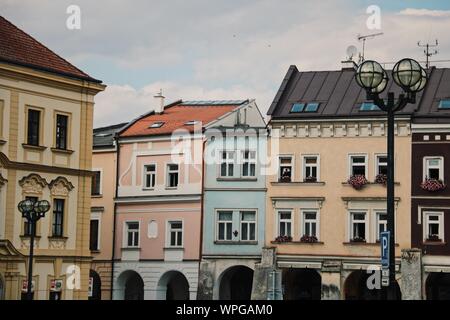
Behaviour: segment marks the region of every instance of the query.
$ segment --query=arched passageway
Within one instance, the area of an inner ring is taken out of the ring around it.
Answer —
[[[99,275],[96,271],[92,270],[91,269],[89,274],[90,280],[90,293],[89,300],[101,300],[101,280]]]
[[[189,300],[189,283],[184,274],[178,271],[169,271],[162,276],[158,282],[157,295],[157,299],[162,300]]]
[[[450,300],[450,273],[439,273],[430,273],[427,278],[425,286],[426,292],[426,300]]]
[[[308,269],[291,269],[283,270],[282,277],[283,289],[284,287],[283,298],[285,300],[321,300],[321,276],[316,270],[312,269]]]
[[[253,281],[253,271],[251,268],[244,266],[233,266],[224,271],[219,279],[220,283],[219,290],[219,300],[250,300],[251,296]]]
[[[357,270],[359,271],[354,271],[349,275],[345,281],[344,288],[345,300],[383,300],[387,298],[387,292],[386,288],[378,289],[369,289],[368,280],[372,273],[368,273],[364,270]],[[395,294],[396,300],[401,300],[401,293],[400,288],[397,282],[395,284]]]
[[[116,297],[122,300],[144,300],[144,283],[140,275],[136,271],[128,270],[121,273],[117,280],[117,290],[119,291],[119,295]]]

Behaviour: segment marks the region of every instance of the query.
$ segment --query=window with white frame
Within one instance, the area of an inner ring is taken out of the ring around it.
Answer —
[[[278,235],[281,236],[292,236],[292,211],[279,211],[278,214],[278,220],[279,218],[278,227]]]
[[[376,212],[376,229],[377,227],[376,234],[376,241],[380,241],[380,234],[383,232],[387,231],[387,216],[386,212]]]
[[[182,221],[170,221],[169,224],[169,246],[172,247],[182,247],[183,243],[183,225]]]
[[[255,177],[256,173],[256,152],[254,151],[244,150],[246,151],[243,151],[242,174],[243,177]]]
[[[443,182],[444,178],[443,163],[443,158],[441,157],[425,157],[424,160],[424,180],[429,179],[442,180]]]
[[[155,187],[156,177],[156,165],[154,164],[144,165],[144,188],[149,189],[150,189]]]
[[[319,236],[318,233],[318,212],[314,210],[308,210],[306,211],[302,211],[303,229],[302,227],[303,232],[303,236],[308,236],[312,237],[313,236],[317,238],[317,240]]]
[[[233,151],[222,151],[221,155],[220,170],[220,176],[223,177],[232,177],[234,176],[234,172],[235,152]]]
[[[171,188],[175,188],[178,186],[179,180],[179,168],[178,164],[168,164],[167,167],[167,187]]]
[[[217,240],[222,241],[231,241],[232,239],[232,222],[233,212],[231,211],[218,211],[217,214]]]
[[[304,156],[303,159],[303,181],[306,182],[315,182],[319,180],[319,157],[317,156],[312,155],[310,156]]]
[[[293,161],[293,157],[291,156],[280,156],[279,159],[279,180],[283,182],[290,182],[292,181]]]
[[[387,156],[385,155],[377,155],[376,158],[376,175],[382,174],[383,175],[387,175]]]
[[[350,241],[355,242],[365,242],[367,234],[366,233],[366,212],[351,212],[350,215]]]
[[[442,241],[444,238],[444,229],[443,212],[424,212],[424,223],[425,221],[424,228],[425,226],[424,235],[424,241]]]
[[[367,165],[367,156],[365,155],[351,155],[350,158],[350,174],[351,176],[360,175],[366,176],[367,175],[366,171]]]
[[[126,247],[130,247],[130,248],[139,246],[139,222],[126,222]]]
[[[256,239],[256,212],[254,211],[241,211],[240,213],[241,235],[241,240],[246,241],[255,241]]]

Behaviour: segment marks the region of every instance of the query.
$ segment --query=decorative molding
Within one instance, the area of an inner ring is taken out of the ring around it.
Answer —
[[[9,240],[0,240],[0,257],[4,258],[5,257],[26,257],[18,251]]]
[[[1,173],[0,174],[0,186],[1,188],[4,184],[5,185],[6,182],[8,182],[8,180],[4,178],[3,177]]]
[[[48,184],[46,180],[39,175],[35,173],[32,173],[27,176],[23,177],[20,181],[19,179],[19,185],[21,186],[24,193],[37,194],[42,194],[42,192],[43,188],[47,186]]]
[[[48,238],[49,242],[49,249],[55,249],[62,250],[66,249],[66,244],[67,238],[54,238],[50,237]]]
[[[52,195],[55,196],[68,196],[69,192],[74,189],[74,188],[73,184],[64,177],[60,176],[55,179],[51,181],[48,185]]]

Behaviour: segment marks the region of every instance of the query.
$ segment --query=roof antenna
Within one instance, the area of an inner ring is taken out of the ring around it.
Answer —
[[[429,67],[429,62],[430,64],[429,58],[434,55],[438,54],[438,50],[436,49],[435,48],[433,52],[430,52],[430,48],[434,48],[438,46],[438,41],[436,38],[435,43],[436,44],[431,44],[427,43],[423,45],[422,45],[420,41],[416,44],[420,47],[425,48],[424,51],[425,57],[426,55],[426,69],[430,68]]]
[[[360,63],[364,62],[365,58],[365,43],[367,39],[372,39],[377,36],[379,36],[385,34],[381,32],[379,33],[370,34],[366,35],[362,35],[358,34],[357,37],[358,41],[362,41],[363,42],[362,49],[362,53],[360,53],[359,58],[359,63]]]

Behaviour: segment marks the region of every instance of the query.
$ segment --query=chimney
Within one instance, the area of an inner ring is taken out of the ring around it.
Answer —
[[[154,109],[155,113],[159,114],[163,113],[164,109],[164,101],[165,97],[162,94],[162,89],[160,89],[159,93],[158,93],[153,97],[157,100],[159,100],[157,104]]]

